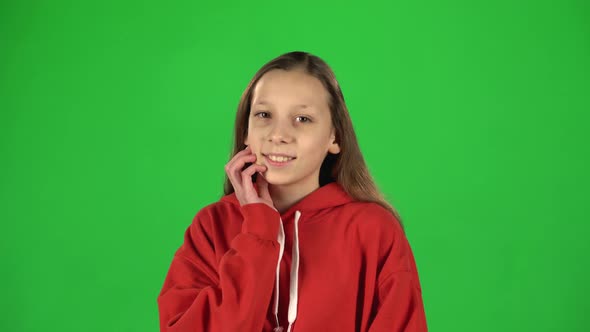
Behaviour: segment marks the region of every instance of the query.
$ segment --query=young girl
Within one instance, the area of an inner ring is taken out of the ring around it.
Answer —
[[[273,59],[259,70],[247,87],[240,101],[236,118],[233,156],[226,166],[225,194],[219,201],[201,208],[184,234],[184,242],[175,254],[158,298],[161,331],[179,332],[230,331],[297,331],[302,332],[345,331],[428,331],[416,264],[398,214],[377,190],[361,154],[342,93],[330,67],[318,57],[304,52],[290,52]]]

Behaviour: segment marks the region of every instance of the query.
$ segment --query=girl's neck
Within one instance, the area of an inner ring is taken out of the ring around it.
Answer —
[[[286,211],[292,206],[301,200],[309,194],[319,188],[319,183],[315,186],[288,185],[287,186],[279,185],[273,185],[269,184],[269,192],[273,201],[274,206],[275,206],[280,214],[282,214]]]

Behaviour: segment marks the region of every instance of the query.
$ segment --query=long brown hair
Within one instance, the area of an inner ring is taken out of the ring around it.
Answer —
[[[295,51],[280,55],[260,68],[249,83],[242,95],[239,103],[235,121],[232,157],[247,146],[244,143],[247,134],[253,90],[260,78],[269,71],[274,69],[291,70],[302,69],[307,73],[319,79],[327,90],[329,95],[329,106],[333,125],[335,129],[335,137],[341,152],[337,154],[328,153],[323,162],[320,170],[319,181],[321,186],[331,182],[338,182],[351,197],[358,201],[373,202],[377,203],[392,213],[400,223],[403,229],[402,219],[397,211],[385,198],[378,188],[370,174],[359,147],[343,94],[332,70],[327,63],[320,58],[307,52]],[[226,173],[224,185],[224,194],[228,195],[235,191]]]

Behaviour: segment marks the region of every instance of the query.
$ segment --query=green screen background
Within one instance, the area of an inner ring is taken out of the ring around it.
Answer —
[[[590,99],[590,15],[587,1],[528,1],[517,2],[430,1],[422,2],[261,1],[238,3],[111,1],[92,4],[73,1],[3,1],[0,6],[0,177],[2,285],[0,331],[158,331],[157,297],[175,250],[181,245],[184,231],[200,208],[219,199],[230,149],[233,121],[239,98],[257,69],[272,58],[291,50],[304,50],[320,56],[331,65],[341,84],[364,156],[378,185],[403,217],[419,270],[430,331],[583,331],[588,324],[589,211],[588,142]]]

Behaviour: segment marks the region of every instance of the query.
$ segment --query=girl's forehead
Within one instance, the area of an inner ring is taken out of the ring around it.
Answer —
[[[327,92],[319,80],[311,75],[305,73],[294,71],[290,72],[289,71],[271,71],[265,74],[258,82],[254,88],[252,100],[252,106],[258,105],[277,106],[281,104],[287,104],[291,106],[305,107],[322,106],[327,102]]]

